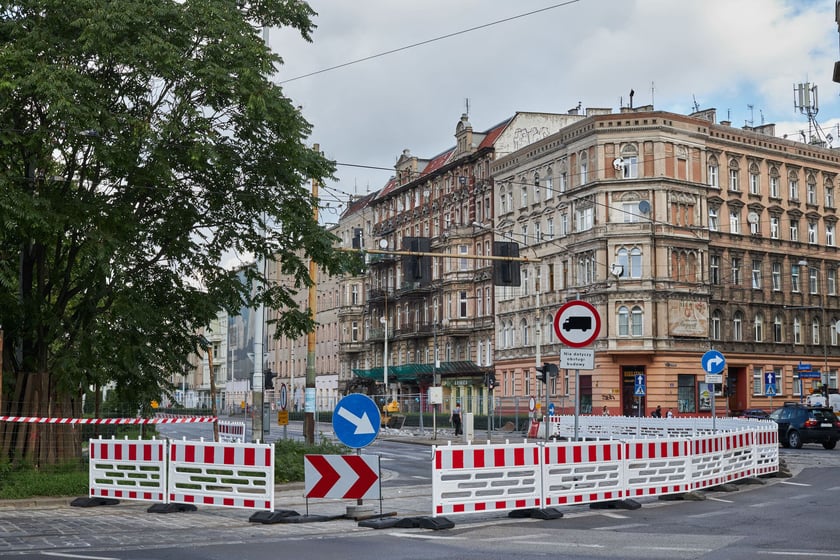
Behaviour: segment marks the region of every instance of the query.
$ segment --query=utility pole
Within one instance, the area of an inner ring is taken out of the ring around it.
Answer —
[[[308,294],[310,317],[313,322],[313,326],[307,337],[307,359],[305,389],[305,411],[303,431],[306,443],[314,445],[315,423],[316,383],[315,361],[316,339],[316,331],[314,325],[316,317],[317,295],[316,289],[317,275],[317,266],[315,260],[310,257],[309,270],[311,283]],[[318,180],[312,179],[312,195],[316,202],[313,206],[313,217],[316,224],[319,219],[319,213],[317,201],[318,195]],[[320,152],[319,144],[313,144],[313,151]]]

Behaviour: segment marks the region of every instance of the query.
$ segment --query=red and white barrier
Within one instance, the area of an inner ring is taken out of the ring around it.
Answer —
[[[274,444],[227,443],[184,441],[170,441],[169,479],[168,502],[264,510],[272,510],[274,499]]]
[[[453,446],[435,447],[433,451],[433,477],[432,486],[434,515],[512,510],[541,507],[541,462],[539,448],[532,444],[506,444],[498,445]]]
[[[37,417],[0,416],[0,422],[25,423],[63,424],[74,425],[107,425],[111,424],[120,425],[153,424],[180,423],[196,423],[213,422],[218,418],[209,416],[178,417],[156,418],[71,418]]]
[[[222,442],[245,442],[246,427],[244,422],[226,421],[219,420],[218,425],[219,440]]]
[[[544,457],[542,483],[545,506],[589,503],[621,499],[624,487],[623,467],[624,461],[623,443],[616,441],[600,441],[598,442],[578,442],[548,443],[543,448]]]
[[[166,453],[165,440],[116,440],[90,439],[89,444],[89,496],[160,502],[166,499],[167,480],[165,464]]]
[[[687,439],[649,439],[626,442],[625,485],[624,498],[685,493],[691,489],[691,441]]]
[[[754,461],[755,475],[763,475],[778,472],[779,466],[779,441],[778,430],[772,430],[755,431]]]

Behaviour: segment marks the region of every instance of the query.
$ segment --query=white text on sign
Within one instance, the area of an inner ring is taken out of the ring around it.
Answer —
[[[572,349],[562,348],[560,355],[560,368],[571,369],[594,370],[594,350],[590,349]]]

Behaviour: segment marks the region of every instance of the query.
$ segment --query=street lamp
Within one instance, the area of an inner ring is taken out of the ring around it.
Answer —
[[[386,401],[388,397],[388,332],[387,321],[384,316],[379,318],[384,328],[384,344],[383,367],[383,371],[384,389]]]

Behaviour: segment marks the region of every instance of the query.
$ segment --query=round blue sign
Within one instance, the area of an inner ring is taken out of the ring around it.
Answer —
[[[718,374],[722,373],[725,367],[725,359],[722,353],[716,350],[709,350],[703,354],[701,361],[702,367],[705,372],[709,374]]]
[[[339,440],[350,448],[364,448],[375,440],[380,428],[380,412],[375,402],[365,394],[353,393],[341,399],[334,410],[332,420],[334,433]]]

